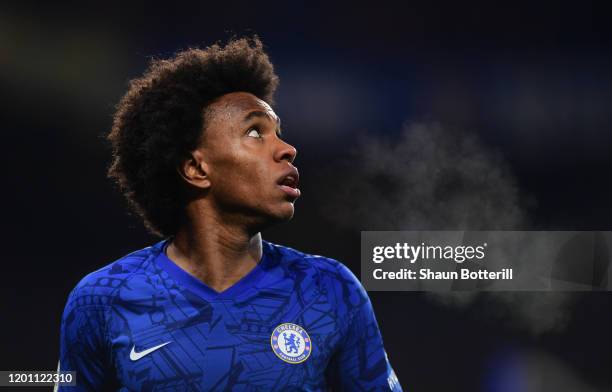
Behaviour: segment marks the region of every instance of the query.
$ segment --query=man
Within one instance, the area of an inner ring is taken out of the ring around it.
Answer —
[[[150,230],[166,239],[154,245],[130,254],[85,277],[70,294],[62,320],[60,370],[77,372],[77,390],[313,391],[334,390],[402,391],[387,359],[369,298],[354,275],[339,262],[262,241],[260,232],[270,225],[292,219],[296,199],[300,196],[298,171],[293,164],[297,150],[280,137],[280,121],[270,105],[278,80],[258,38],[233,40],[223,47],[214,45],[204,50],[193,49],[182,52],[170,59],[155,61],[142,77],[132,81],[118,108],[109,138],[113,146],[113,162],[109,172]]]

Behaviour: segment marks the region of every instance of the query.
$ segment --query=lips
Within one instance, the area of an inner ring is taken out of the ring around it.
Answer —
[[[300,196],[301,192],[298,188],[299,182],[299,174],[297,168],[292,167],[287,171],[278,179],[277,183],[284,192],[291,197],[296,199]]]
[[[293,167],[292,167],[282,175],[277,182],[280,185],[284,185],[296,189],[299,184],[299,174],[297,168]]]

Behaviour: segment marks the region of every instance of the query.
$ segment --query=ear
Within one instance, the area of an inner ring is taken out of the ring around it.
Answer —
[[[203,153],[199,150],[195,150],[190,153],[190,157],[182,161],[177,168],[178,173],[185,181],[198,188],[203,189],[208,189],[212,185],[208,175],[209,171],[209,165],[205,162]]]

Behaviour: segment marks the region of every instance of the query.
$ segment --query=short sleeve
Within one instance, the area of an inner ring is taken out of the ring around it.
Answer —
[[[62,317],[60,337],[60,359],[59,368],[63,371],[76,371],[76,387],[58,386],[57,391],[98,391],[106,389],[109,383],[108,360],[109,356],[105,339],[105,308],[94,302],[93,295],[88,295],[86,290],[76,288],[70,295]]]
[[[366,292],[360,283],[349,270],[344,267],[350,276],[352,294],[356,302],[348,316],[345,328],[345,334],[342,338],[339,347],[333,356],[327,371],[328,382],[333,391],[384,391],[403,392],[398,380],[391,366],[384,348],[381,334],[374,313],[371,302]]]

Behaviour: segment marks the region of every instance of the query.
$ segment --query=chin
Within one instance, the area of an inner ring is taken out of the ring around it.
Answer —
[[[283,206],[282,211],[279,212],[278,216],[280,221],[288,221],[292,219],[294,215],[295,209],[294,204],[292,203],[287,202],[285,206]]]
[[[268,221],[272,224],[286,222],[292,219],[294,214],[295,209],[294,204],[289,202],[285,202],[282,206],[273,210],[268,213]]]

